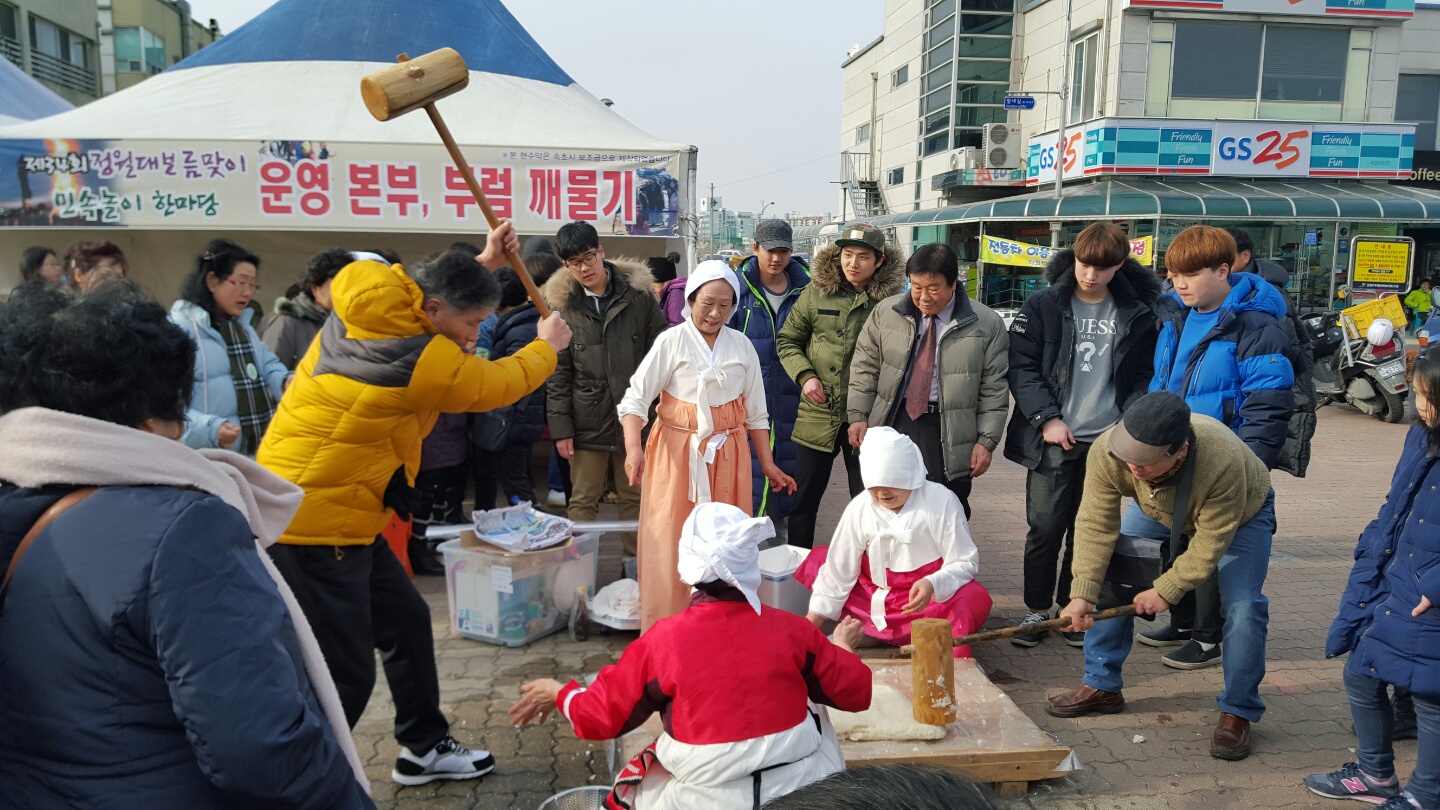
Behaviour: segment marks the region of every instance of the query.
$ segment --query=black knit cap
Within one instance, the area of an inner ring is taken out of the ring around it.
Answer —
[[[1180,445],[1186,441],[1191,431],[1191,411],[1183,398],[1169,391],[1158,391],[1146,395],[1134,402],[1110,435],[1110,451],[1117,459],[1139,466],[1147,466],[1178,451]]]

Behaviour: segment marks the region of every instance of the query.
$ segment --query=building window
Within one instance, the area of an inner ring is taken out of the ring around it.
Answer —
[[[1074,43],[1072,56],[1069,121],[1076,124],[1099,116],[1097,105],[1097,87],[1099,80],[1099,37],[1097,33]]]
[[[1348,63],[1350,30],[1343,28],[1195,22],[1176,22],[1171,98],[1196,99],[1222,99],[1337,103],[1342,101],[1345,71]]]
[[[897,186],[904,183],[904,167],[898,167],[887,170],[886,179],[887,186]]]
[[[78,35],[32,14],[29,18],[32,47],[37,53],[59,60],[75,67],[84,69],[88,67],[88,40]]]
[[[165,43],[161,37],[147,29],[134,27],[115,27],[114,32],[114,40],[116,67],[117,73],[139,73],[156,74],[164,70],[167,65]]]
[[[1400,74],[1398,78],[1395,117],[1396,122],[1416,123],[1415,150],[1426,151],[1436,149],[1437,122],[1440,118],[1440,75]]]
[[[921,100],[921,155],[926,156],[979,141],[984,123],[1006,120],[1003,105],[1004,94],[1009,87],[1015,0],[927,0],[926,23],[923,44]]]
[[[13,6],[4,3],[0,3],[0,36],[12,40],[19,40],[19,34],[17,20],[17,9]]]
[[[857,127],[855,131],[855,143],[857,144],[865,142],[869,140],[871,135],[871,125],[867,122]]]
[[[908,82],[908,64],[902,66],[891,74],[891,90],[900,87]]]

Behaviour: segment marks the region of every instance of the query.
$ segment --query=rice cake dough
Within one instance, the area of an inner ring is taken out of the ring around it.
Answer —
[[[838,739],[852,741],[909,741],[942,739],[946,732],[946,727],[923,724],[914,720],[912,702],[891,686],[877,684],[873,689],[871,707],[865,711],[857,713],[849,713],[831,709],[829,715]]]

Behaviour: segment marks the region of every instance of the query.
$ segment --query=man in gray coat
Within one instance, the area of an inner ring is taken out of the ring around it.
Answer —
[[[970,299],[958,282],[959,270],[957,254],[944,244],[929,244],[918,249],[905,264],[910,290],[880,302],[871,313],[859,338],[851,368],[847,401],[850,443],[858,448],[869,426],[887,425],[910,437],[922,450],[929,480],[943,484],[958,496],[968,517],[971,511],[968,501],[973,479],[988,471],[995,448],[1000,443],[1009,409],[1008,372],[1008,333],[998,313]]]

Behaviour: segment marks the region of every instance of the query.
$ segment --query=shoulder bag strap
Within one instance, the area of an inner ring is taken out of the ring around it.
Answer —
[[[0,584],[0,607],[2,607],[13,576],[21,559],[38,535],[63,513],[95,492],[98,488],[93,486],[78,489],[61,498],[44,512],[21,541],[14,554]]]
[[[1182,552],[1183,533],[1193,486],[1194,472],[1196,464],[1196,452],[1195,443],[1192,439],[1185,464],[1181,471],[1177,486],[1169,545],[1169,557],[1167,569],[1173,566],[1177,558]]]

